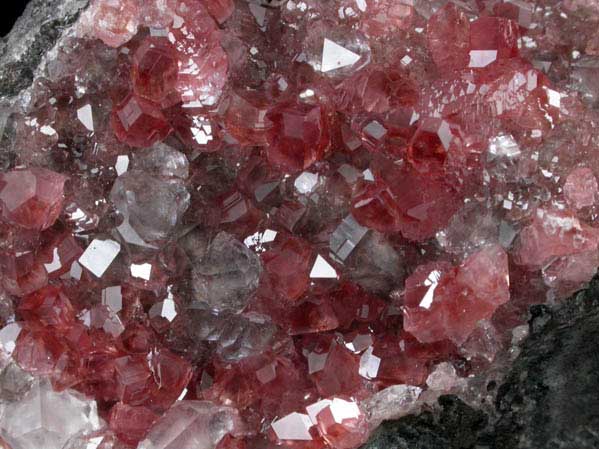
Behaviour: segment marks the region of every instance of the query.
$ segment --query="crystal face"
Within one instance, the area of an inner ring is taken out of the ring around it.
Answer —
[[[441,3],[404,0],[255,1],[232,0],[92,0],[36,72],[34,84],[2,111],[0,182],[0,444],[15,449],[240,449],[282,447],[302,449],[358,449],[381,422],[421,410],[447,392],[486,397],[487,377],[501,371],[524,333],[530,304],[561,301],[587,284],[599,267],[598,199],[599,55],[596,27],[599,13],[593,2],[474,1]]]

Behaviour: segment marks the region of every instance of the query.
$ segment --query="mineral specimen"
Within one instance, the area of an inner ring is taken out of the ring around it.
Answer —
[[[16,98],[3,99],[0,120],[0,446],[15,449],[251,449],[281,447],[301,449],[358,449],[381,422],[416,411],[448,392],[477,392],[485,398],[484,378],[516,353],[509,346],[522,332],[529,304],[560,301],[590,281],[599,265],[597,129],[599,125],[599,42],[595,31],[599,10],[593,2],[349,0],[260,1],[254,0],[92,0],[39,66],[32,84]]]

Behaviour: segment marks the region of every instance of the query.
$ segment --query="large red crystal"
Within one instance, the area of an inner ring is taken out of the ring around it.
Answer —
[[[63,202],[63,194],[64,184],[67,178],[63,175],[41,168],[30,168],[23,170],[15,170],[0,174],[0,200],[1,216],[4,221],[30,229],[42,230],[51,226],[56,220],[60,214]]]
[[[171,128],[159,106],[154,103],[134,94],[131,94],[115,107],[112,116],[112,123],[114,131],[118,139],[134,147],[148,147],[157,142],[164,139],[170,132]]]
[[[440,261],[421,266],[406,281],[404,327],[421,342],[433,342],[448,339],[458,344],[463,343],[475,328],[480,320],[489,318],[498,307],[509,300],[509,276],[507,256],[504,250],[498,246],[489,246],[466,258],[460,266],[454,267],[449,263]]]
[[[175,49],[166,38],[158,38],[150,37],[143,41],[139,48],[135,52],[133,59],[132,79],[134,89],[137,95],[155,103],[161,104],[169,95],[174,97],[170,101],[177,102],[175,91],[178,69],[178,63]]]
[[[315,162],[323,158],[330,144],[327,114],[323,106],[297,103],[280,105],[267,113],[266,117],[272,124],[271,128],[268,133],[267,157],[270,163],[284,171],[295,172],[309,167]]]

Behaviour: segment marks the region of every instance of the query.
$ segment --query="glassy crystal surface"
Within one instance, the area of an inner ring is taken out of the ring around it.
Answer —
[[[222,231],[211,241],[204,256],[193,268],[192,281],[196,300],[217,311],[227,311],[240,312],[245,308],[250,294],[257,288],[262,268],[259,257],[233,236]]]
[[[213,449],[228,434],[238,432],[237,416],[234,410],[228,407],[214,405],[208,402],[192,401],[184,401],[176,404],[157,422],[146,438],[138,445],[139,449]]]
[[[446,2],[398,0],[261,1],[205,0],[91,0],[37,68],[32,85],[0,110],[0,378],[1,440],[15,449],[239,449],[285,447],[300,449],[358,449],[379,424],[428,407],[445,393],[490,395],[483,387],[487,374],[500,372],[516,353],[509,342],[521,339],[531,303],[557,303],[588,284],[599,267],[598,183],[599,69],[598,9],[589,1],[535,3],[531,0]],[[97,402],[104,423],[91,412]]]
[[[20,400],[7,405],[0,423],[0,428],[9,441],[14,441],[17,446],[26,449],[40,448],[61,449],[69,436],[81,431],[91,431],[98,430],[102,424],[98,414],[95,401],[91,401],[73,391],[54,392],[51,385],[47,382],[42,381],[35,384]]]
[[[123,216],[125,220],[138,235],[145,241],[150,242],[165,239],[177,224],[180,218],[189,206],[190,196],[184,184],[180,179],[163,179],[149,174],[145,171],[128,171],[116,179],[110,194],[111,201]]]

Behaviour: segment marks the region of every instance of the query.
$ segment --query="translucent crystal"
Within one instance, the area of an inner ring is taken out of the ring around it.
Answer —
[[[308,415],[295,412],[274,421],[271,426],[276,436],[279,440],[294,441],[310,441],[314,439],[313,435],[310,432],[310,428],[312,428],[313,424]]]
[[[242,243],[233,236],[222,231],[212,240],[203,258],[193,266],[192,281],[196,300],[207,305],[214,310],[240,312],[245,308],[249,295],[257,288],[259,279],[262,269],[260,259]]]
[[[340,223],[331,236],[330,241],[330,247],[333,255],[342,262],[345,261],[368,231],[368,228],[364,227],[357,223],[355,219],[350,215]]]
[[[158,420],[145,439],[139,444],[138,449],[215,449],[216,445],[228,434],[239,431],[236,412],[231,407],[217,406],[209,402],[189,401],[177,402],[163,417]]]
[[[101,422],[96,409],[96,403],[87,399],[73,391],[54,392],[50,384],[45,381],[39,381],[21,400],[7,405],[5,412],[0,421],[0,428],[9,441],[14,441],[17,447],[24,449],[61,449],[70,437],[82,431],[94,431],[100,428]]]
[[[165,144],[159,143],[150,148],[144,149],[135,153],[134,168],[145,171],[148,175],[179,178],[183,179],[187,179],[189,175],[189,162],[184,154]]]
[[[0,371],[0,388],[2,400],[11,402],[21,400],[36,382],[33,376],[20,368],[14,361],[10,360]]]
[[[217,346],[217,351],[223,359],[230,361],[237,361],[261,353],[269,348],[278,329],[267,317],[255,314],[247,314],[241,315],[226,313],[216,313],[202,309],[192,309],[190,319],[192,320],[191,335],[200,340],[215,342]]]
[[[420,387],[408,385],[394,385],[380,391],[367,400],[363,405],[370,416],[370,424],[372,428],[376,428],[380,423],[386,420],[397,419],[413,412],[417,401],[422,391]]]
[[[181,217],[189,206],[190,196],[183,182],[178,179],[167,179],[149,175],[145,171],[133,170],[125,173],[117,178],[111,191],[110,197],[112,202],[131,227],[144,241],[151,242],[167,238],[177,225]]]

